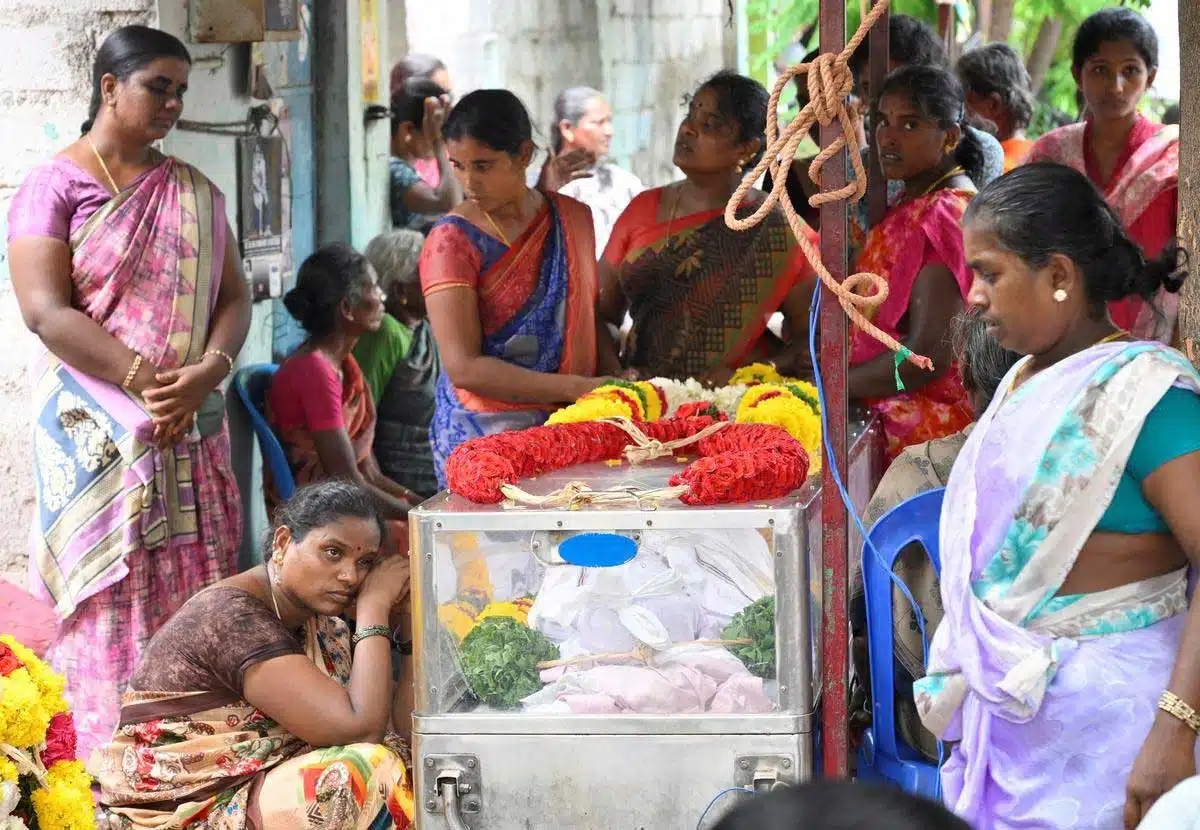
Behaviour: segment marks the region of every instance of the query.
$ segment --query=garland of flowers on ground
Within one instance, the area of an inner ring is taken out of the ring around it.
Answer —
[[[74,723],[63,695],[65,682],[31,651],[9,636],[0,636],[0,830],[89,830],[95,826],[91,781],[82,764],[75,759],[77,739]]]

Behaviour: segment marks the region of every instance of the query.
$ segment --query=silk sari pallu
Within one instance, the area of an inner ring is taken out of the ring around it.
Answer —
[[[1101,592],[1063,597],[1058,591],[1111,501],[1146,417],[1172,384],[1200,392],[1200,379],[1183,356],[1153,343],[1114,343],[1092,347],[1036,375],[1011,395],[998,395],[970,435],[952,471],[941,519],[942,593],[945,615],[933,638],[927,676],[913,685],[923,725],[954,747],[941,773],[947,803],[978,830],[1021,828],[1122,828],[1126,780],[1155,717],[1158,696],[1168,683],[1188,610],[1186,569]],[[1011,371],[1000,389],[1006,389],[1025,361]]]
[[[540,216],[489,267],[486,256],[477,291],[483,329],[482,354],[537,372],[591,376],[596,370],[595,302],[597,290],[594,251],[594,232],[588,210],[571,199],[550,196]],[[438,379],[431,439],[439,485],[445,487],[444,463],[456,446],[472,438],[541,424],[548,415],[547,409],[489,399],[454,386],[444,372]],[[460,217],[450,216],[442,222],[457,226],[466,244],[489,247],[498,245]],[[533,284],[532,292],[521,287]]]
[[[313,827],[365,830],[411,827],[414,811],[405,750],[390,737],[382,744],[361,744],[313,749],[244,701],[220,692],[187,693],[131,692],[125,696],[119,729],[111,742],[98,751],[89,769],[102,786],[102,830],[142,827],[164,830],[302,830]],[[306,629],[306,654],[321,671],[344,686],[350,681],[351,647],[347,625],[335,617],[310,619]]]
[[[722,367],[733,370],[753,360],[769,358],[763,338],[768,322],[801,276],[794,239],[781,214],[776,210],[755,228],[739,232],[728,229],[723,216],[671,233],[669,222],[659,224],[661,236],[630,251],[620,265],[619,282],[628,302],[633,323],[624,347],[624,363],[651,375],[680,378],[697,377]]]
[[[83,752],[111,735],[120,695],[146,641],[195,591],[234,572],[241,533],[240,500],[231,469],[227,429],[203,439],[195,430],[174,447],[160,451],[151,445],[154,424],[138,396],[66,365],[39,344],[33,365],[36,510],[30,585],[66,619],[62,636],[49,653],[51,664],[69,678],[68,696],[76,712]],[[221,195],[198,171],[169,158],[94,213],[70,239],[75,306],[151,364],[167,370],[198,361],[203,355],[224,261],[226,223]]]

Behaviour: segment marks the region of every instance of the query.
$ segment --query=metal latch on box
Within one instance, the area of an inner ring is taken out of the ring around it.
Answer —
[[[481,775],[479,760],[475,755],[428,755],[423,759],[424,775],[423,801],[426,812],[437,814],[442,814],[451,830],[470,830],[463,817],[479,814],[482,808]]]
[[[754,790],[761,793],[769,792],[779,786],[790,786],[798,784],[799,780],[794,759],[788,756],[774,755],[758,755],[756,756],[740,756],[736,759],[734,780],[735,786]]]

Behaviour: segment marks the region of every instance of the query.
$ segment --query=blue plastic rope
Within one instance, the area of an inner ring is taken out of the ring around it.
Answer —
[[[701,830],[706,819],[713,808],[724,796],[734,792],[746,792],[755,795],[756,791],[750,788],[742,787],[732,787],[721,791],[712,799],[702,814],[697,824],[697,830]]]
[[[860,516],[855,509],[838,469],[829,436],[828,417],[824,387],[818,359],[817,335],[823,291],[819,285],[810,308],[809,342],[810,356],[814,374],[814,385],[817,389],[822,421],[822,440],[826,449],[827,463],[849,516],[853,518],[854,523],[865,543],[881,567],[887,572],[892,583],[898,587],[912,608],[921,634],[923,651],[923,665],[928,666],[928,641],[923,614],[909,589],[887,564],[872,542]],[[939,761],[939,770],[945,761],[944,744],[938,739]],[[899,364],[905,357],[898,352],[896,377],[899,384]],[[941,800],[941,779],[938,775],[936,797]],[[822,672],[828,669],[823,665]]]

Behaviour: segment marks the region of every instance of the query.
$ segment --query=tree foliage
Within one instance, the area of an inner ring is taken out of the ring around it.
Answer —
[[[1061,18],[1064,24],[1051,68],[1039,96],[1039,104],[1031,130],[1035,135],[1051,127],[1064,118],[1072,120],[1077,116],[1076,87],[1071,71],[1071,44],[1078,26],[1088,15],[1113,4],[1113,0],[1015,0],[1010,44],[1028,58],[1042,22],[1045,18]],[[767,72],[777,54],[803,32],[811,28],[818,15],[820,0],[747,0],[746,10],[752,47],[750,70],[760,78]],[[937,19],[936,0],[891,0],[891,13],[912,15],[935,26]],[[978,42],[986,38],[977,32],[972,3],[960,0],[955,7],[960,42],[970,38]],[[858,0],[846,0],[848,35],[855,31],[860,21],[860,8]],[[1151,0],[1123,0],[1123,4],[1142,11],[1150,6]],[[816,28],[806,46],[813,47],[817,42]]]

